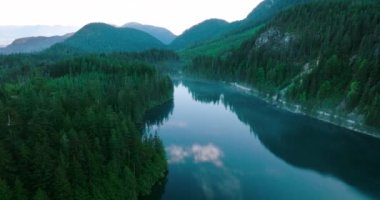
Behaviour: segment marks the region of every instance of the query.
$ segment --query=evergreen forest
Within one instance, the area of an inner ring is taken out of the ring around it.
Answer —
[[[28,56],[17,55],[15,67],[9,61],[13,57],[3,57],[0,89],[0,196],[2,200],[22,200],[31,199],[36,200],[55,199],[59,200],[130,199],[136,199],[140,196],[148,194],[155,183],[165,176],[167,165],[162,143],[157,135],[143,134],[143,120],[145,112],[154,107],[171,99],[173,87],[170,79],[160,73],[150,65],[138,59],[150,57],[152,61],[155,56],[143,56],[150,53],[130,54],[118,54],[110,55],[86,55],[49,62],[30,59],[28,64]],[[41,65],[31,67],[33,62]],[[25,66],[19,67],[20,62],[24,62]],[[7,68],[4,63],[9,63]]]

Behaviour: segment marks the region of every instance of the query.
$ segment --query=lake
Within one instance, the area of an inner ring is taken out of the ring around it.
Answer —
[[[157,132],[162,139],[166,150],[169,167],[166,183],[155,189],[154,199],[174,200],[215,199],[219,200],[228,199],[373,199],[380,198],[380,140],[304,116],[291,113],[278,109],[239,89],[224,83],[188,80],[177,80],[175,83],[174,100],[151,111],[148,115],[156,125],[149,125],[149,132]],[[161,118],[157,122],[152,118]]]

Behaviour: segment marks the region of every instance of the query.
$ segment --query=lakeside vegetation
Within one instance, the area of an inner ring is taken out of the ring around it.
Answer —
[[[312,111],[328,111],[353,118],[356,122],[380,129],[380,4],[376,1],[366,0],[356,1],[326,0],[309,3],[305,0],[285,0],[266,13],[266,5],[259,7],[264,20],[244,21],[240,24],[232,24],[219,20],[209,20],[191,29],[171,47],[177,49],[179,56],[174,51],[153,49],[141,52],[132,52],[153,48],[170,48],[146,33],[128,28],[118,28],[99,23],[87,25],[71,38],[39,53],[29,54],[0,55],[0,200],[40,200],[51,199],[58,200],[137,199],[150,193],[154,184],[167,174],[167,161],[162,143],[157,135],[144,133],[143,126],[145,114],[154,107],[164,103],[163,113],[170,112],[174,106],[172,101],[173,85],[170,78],[157,71],[174,72],[173,63],[180,65],[180,57],[192,61],[185,69],[185,73],[206,78],[240,83],[256,89],[270,100],[288,102],[302,106]],[[193,98],[200,100],[215,101],[219,94],[209,97],[194,94]],[[149,119],[151,123],[160,123],[159,119]],[[301,3],[280,13],[280,9],[289,7]]]
[[[43,64],[36,66],[30,64],[15,68],[24,59],[15,59],[15,66],[4,67],[4,62],[0,62],[2,66],[0,90],[0,195],[2,200],[27,199],[39,200],[48,199],[66,200],[75,199],[136,199],[140,196],[148,194],[155,183],[164,176],[167,167],[163,146],[157,135],[143,135],[141,125],[145,112],[156,105],[163,103],[172,98],[173,87],[170,79],[162,75],[154,68],[140,61],[132,61],[127,54],[109,55],[98,55],[94,54],[64,59]],[[16,70],[11,74],[5,69]],[[13,57],[1,57],[3,61]]]
[[[256,36],[245,42],[236,50],[232,50],[228,56],[199,56],[193,59],[186,71],[192,74],[214,79],[245,83],[274,98],[280,99],[282,98],[294,103],[303,105],[311,110],[326,109],[345,115],[357,115],[357,121],[380,129],[380,41],[378,37],[380,33],[380,3],[373,1],[323,1],[315,2],[291,8],[279,14],[260,31]]]

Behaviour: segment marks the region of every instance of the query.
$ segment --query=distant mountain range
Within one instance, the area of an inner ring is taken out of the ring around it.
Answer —
[[[36,25],[32,26],[0,26],[0,46],[4,46],[8,45],[14,41],[16,39],[28,37],[45,36],[52,36],[63,35],[69,33],[75,32],[79,29],[78,27],[66,26],[55,26],[39,25]]]
[[[58,43],[63,43],[53,48],[55,52],[59,49],[74,49],[82,51],[98,52],[121,51],[138,51],[153,48],[165,48],[167,44],[171,43],[176,37],[172,32],[164,28],[136,23],[130,23],[126,24],[120,28],[105,24],[97,23],[93,23],[85,26],[76,33],[60,36],[44,37],[46,36],[28,37],[16,39],[10,44],[0,47],[0,54],[27,53],[42,51]],[[63,41],[74,35],[74,37],[67,42]],[[31,30],[36,27],[30,27]]]
[[[146,25],[134,22],[132,22],[124,25],[123,27],[136,29],[147,33],[153,36],[159,40],[163,43],[167,45],[171,43],[177,36],[167,29],[165,28],[150,25]]]
[[[24,53],[28,53],[37,52],[48,48],[57,43],[63,42],[63,41],[68,38],[73,34],[68,34],[61,36],[43,37],[45,36],[21,38],[14,40],[11,44],[5,47],[1,48],[0,49],[0,54]]]
[[[250,34],[241,34],[245,31],[250,31],[256,26],[269,20],[279,12],[293,5],[304,3],[312,0],[264,0],[243,20],[230,23],[220,19],[209,19],[191,27],[178,37],[165,28],[137,23],[128,23],[120,28],[101,23],[94,23],[86,25],[71,37],[66,36],[44,37],[32,37],[17,39],[10,45],[4,48],[0,48],[0,53],[6,54],[13,53],[20,53],[41,51],[57,43],[63,43],[59,46],[66,46],[65,49],[75,49],[87,52],[102,52],[125,51],[139,51],[154,48],[169,48],[178,50],[193,47],[207,43],[218,39],[222,45],[223,38],[229,38],[231,43],[231,35],[237,34],[242,36],[246,36]],[[0,36],[1,40],[5,40],[10,37],[25,36],[25,34],[43,36],[48,34],[65,32],[76,29],[72,27],[54,26],[46,26],[0,27]],[[240,36],[236,36],[232,41],[241,41]]]
[[[160,41],[151,35],[142,31],[130,28],[118,28],[107,24],[101,23],[92,23],[85,26],[69,38],[62,42],[62,45],[68,46],[74,48],[87,52],[120,52],[125,51],[129,52],[134,51],[141,51],[153,48],[165,48],[165,45]]]

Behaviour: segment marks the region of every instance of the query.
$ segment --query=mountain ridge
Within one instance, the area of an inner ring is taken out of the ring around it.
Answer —
[[[0,45],[5,46],[6,46],[12,43],[15,39],[29,37],[34,37],[43,36],[48,37],[67,34],[67,33],[71,33],[76,31],[80,28],[72,26],[62,26],[58,25],[54,26],[46,25],[27,25],[25,26],[0,26]]]
[[[379,133],[380,125],[380,37],[380,17],[377,12],[380,8],[380,4],[375,1],[315,1],[287,9],[275,16],[275,18],[267,23],[264,28],[245,42],[237,49],[232,50],[223,56],[199,56],[193,59],[191,65],[187,70],[191,73],[209,78],[227,81],[244,83],[254,88],[263,95],[265,99],[276,104],[281,104],[297,105],[294,109],[312,116],[332,122],[348,128],[354,128],[362,132]]]
[[[213,18],[215,19],[210,19],[203,21],[200,23],[193,26],[186,30],[173,41],[170,45],[171,48],[178,49],[189,47],[198,43],[201,43],[219,36],[223,33],[224,33],[226,28],[228,28],[229,23],[225,20],[219,19]]]
[[[0,54],[4,54],[25,53],[32,53],[41,51],[46,49],[54,45],[55,44],[62,42],[73,34],[71,33],[60,36],[53,36],[49,37],[43,36],[27,37],[23,38],[19,38],[15,40],[10,44],[2,48],[0,48]]]
[[[157,39],[149,34],[142,31],[130,28],[119,28],[108,24],[102,23],[91,23],[86,25],[78,31],[72,36],[63,42],[61,44],[82,50],[86,52],[95,53],[99,53],[124,51],[128,52],[135,51],[141,51],[154,48],[165,48],[165,45]]]
[[[147,25],[135,22],[130,22],[122,26],[123,27],[136,29],[147,33],[153,36],[159,40],[163,43],[167,45],[171,43],[177,36],[169,30],[165,28],[151,25]]]

